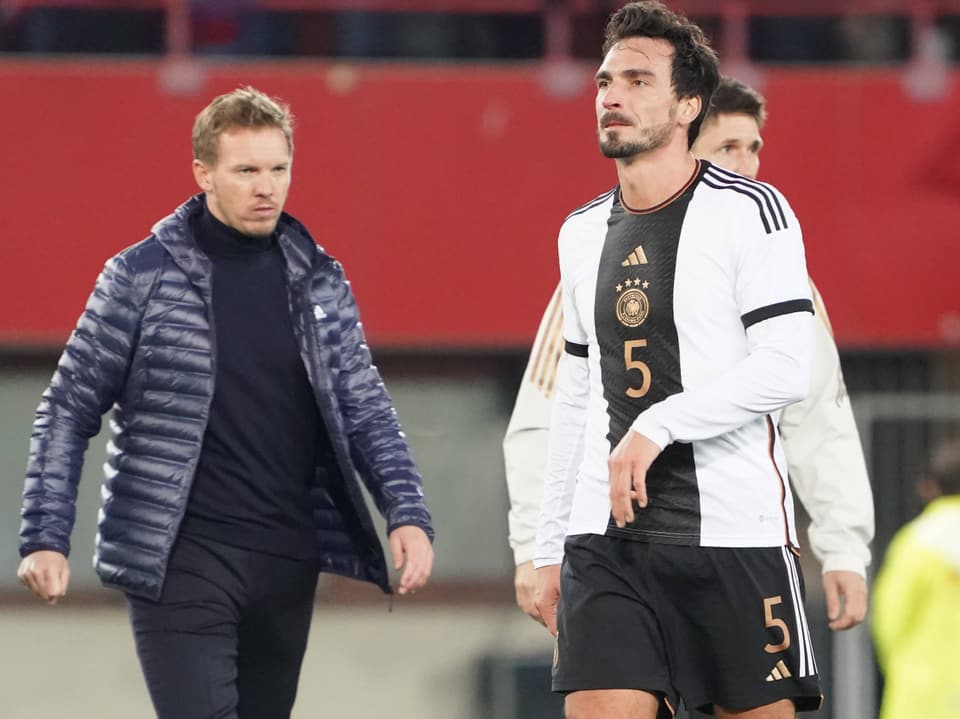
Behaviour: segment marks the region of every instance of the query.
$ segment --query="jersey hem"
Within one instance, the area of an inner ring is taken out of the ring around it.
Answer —
[[[748,537],[739,535],[722,537],[712,537],[706,542],[699,534],[679,533],[669,533],[635,529],[627,527],[619,528],[614,525],[610,525],[605,532],[585,532],[585,533],[616,537],[633,541],[645,541],[654,543],[689,546],[733,548],[741,548],[746,549],[783,547],[794,548],[793,541],[785,543],[783,536],[778,534],[777,538],[766,538]]]

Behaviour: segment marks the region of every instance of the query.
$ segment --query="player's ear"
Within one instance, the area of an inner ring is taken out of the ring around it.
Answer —
[[[690,96],[692,97],[682,98],[679,103],[678,116],[682,123],[688,125],[694,122],[699,115],[702,107],[702,99],[698,96]]]
[[[200,160],[195,158],[192,164],[192,169],[195,180],[200,189],[205,192],[209,192],[212,188],[212,183],[210,175],[210,168]]]

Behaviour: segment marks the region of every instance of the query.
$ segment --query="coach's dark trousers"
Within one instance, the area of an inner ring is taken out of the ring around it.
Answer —
[[[288,719],[295,699],[301,664],[306,647],[318,573],[316,565],[232,547],[203,539],[180,536],[171,554],[162,596],[158,602],[127,596],[137,652],[158,719]]]

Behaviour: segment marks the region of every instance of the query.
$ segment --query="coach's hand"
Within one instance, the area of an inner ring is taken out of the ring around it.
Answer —
[[[836,631],[852,628],[863,621],[867,613],[868,591],[864,578],[854,571],[827,571],[823,575],[823,585],[826,597],[828,624],[831,629]]]
[[[424,530],[417,526],[411,525],[405,525],[395,528],[389,535],[389,546],[395,570],[403,569],[400,579],[398,593],[402,595],[413,593],[425,585],[430,576],[434,557],[434,552],[430,541]]]
[[[646,507],[648,502],[646,483],[646,474],[650,466],[661,452],[661,448],[645,436],[633,430],[628,430],[608,459],[609,473],[609,486],[612,514],[617,527],[621,528],[635,520],[632,501],[636,500],[641,508]]]
[[[20,581],[37,596],[52,606],[66,594],[70,576],[69,566],[66,556],[59,552],[47,550],[41,550],[31,553],[22,559],[17,574]]]
[[[560,576],[561,564],[544,566],[536,570],[536,583],[535,602],[536,608],[540,615],[540,620],[547,628],[553,636],[557,636],[557,608],[560,596]]]

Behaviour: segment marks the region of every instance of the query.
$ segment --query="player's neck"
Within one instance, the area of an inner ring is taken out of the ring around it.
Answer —
[[[629,162],[617,161],[617,169],[622,199],[628,207],[636,209],[655,207],[671,197],[688,183],[697,166],[697,161],[685,147],[667,146],[631,159]]]

